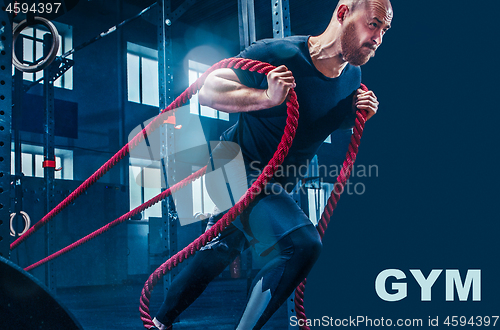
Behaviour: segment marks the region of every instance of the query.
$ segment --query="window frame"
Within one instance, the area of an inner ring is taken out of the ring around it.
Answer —
[[[25,177],[33,177],[44,178],[44,170],[42,166],[44,152],[44,148],[40,146],[22,143],[21,147],[22,167],[21,171]],[[60,148],[55,148],[55,152],[56,168],[61,168],[61,171],[55,171],[55,179],[73,180],[74,174],[73,168],[74,158],[73,150]],[[21,173],[15,173],[15,166],[14,143],[11,144],[11,172],[13,175]],[[27,157],[29,160],[29,165],[25,165]]]
[[[29,27],[20,32],[20,36],[23,43],[23,55],[22,62],[27,64],[32,65],[44,55],[40,53],[40,50],[43,54],[43,35],[50,32],[45,27],[38,25],[35,27]],[[56,22],[53,22],[57,29],[59,36],[60,46],[57,53],[57,56],[61,56],[64,52],[71,50],[73,46],[73,39],[72,26]],[[69,90],[73,90],[73,72],[71,67],[60,77],[54,81],[54,86],[60,88]],[[33,73],[23,73],[23,80],[33,82],[39,79],[43,78],[43,70]],[[30,43],[31,53],[30,55],[33,60],[27,60],[26,51],[26,42]],[[74,55],[70,55],[66,58],[72,59]],[[15,67],[12,65],[13,75],[15,71]],[[43,79],[39,82],[43,85]],[[14,23],[15,27],[19,23]]]
[[[221,120],[222,121],[230,121],[229,113],[223,112],[212,108],[207,106],[200,105],[198,101],[198,94],[195,94],[190,100],[190,113],[196,115],[203,117]],[[210,66],[193,60],[188,60],[188,68],[189,86],[196,80],[192,77],[196,73],[196,79],[200,77]],[[215,116],[207,115],[203,113],[209,113],[211,112],[215,113]],[[196,107],[196,111],[194,110]]]
[[[159,78],[157,74],[156,81],[151,89],[153,93],[152,97],[149,97],[153,103],[145,103],[144,90],[144,81],[143,77],[144,67],[143,61],[144,59],[156,62],[156,68],[158,65],[158,54],[157,50],[129,42],[127,42],[127,100],[131,102],[154,107],[159,107],[159,95],[157,94],[159,89]],[[131,93],[130,93],[132,84],[131,79],[130,61],[129,56],[134,56],[138,57],[138,65],[137,70],[133,70],[138,72],[137,84],[133,83],[135,89],[138,84],[138,94],[139,100],[131,99]],[[158,74],[158,69],[154,71]]]

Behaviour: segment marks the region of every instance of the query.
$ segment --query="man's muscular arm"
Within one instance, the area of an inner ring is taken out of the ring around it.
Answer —
[[[295,81],[291,72],[284,66],[279,66],[267,74],[268,89],[258,89],[248,87],[242,84],[233,70],[225,68],[216,70],[209,74],[204,85],[199,93],[199,103],[227,113],[254,111],[266,109],[279,105],[284,102],[290,88],[295,88]]]

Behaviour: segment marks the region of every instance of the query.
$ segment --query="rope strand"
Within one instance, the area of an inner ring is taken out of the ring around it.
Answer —
[[[193,254],[215,237],[240,215],[263,189],[287,154],[294,138],[298,123],[298,104],[296,94],[292,88],[287,98],[287,121],[281,141],[268,165],[242,198],[212,227],[190,244],[169,259],[150,275],[143,288],[140,300],[140,312],[144,327],[148,329],[154,326],[149,313],[149,301],[153,288],[164,275]],[[209,69],[180,95],[127,144],[122,148],[83,183],[23,235],[13,242],[10,247],[12,250],[52,219],[106,173],[157,128],[162,124],[160,115],[184,105],[202,86],[207,76],[213,71],[220,68],[234,68],[262,73],[267,75],[274,67],[266,63],[248,59],[234,58],[228,58],[217,63]],[[319,234],[322,239],[330,221],[331,216],[343,191],[350,174],[356,158],[367,115],[365,109],[357,112],[355,125],[344,163],[317,227]],[[151,206],[205,174],[206,166],[148,201],[74,243],[24,269],[29,271],[64,254],[98,236]],[[301,283],[296,289],[295,297],[295,306],[298,319],[307,320],[303,304],[306,279]],[[309,330],[308,326],[300,326],[300,330]],[[367,91],[366,85],[360,87]]]
[[[330,221],[333,212],[336,207],[341,194],[343,193],[345,185],[351,173],[357,154],[360,141],[366,121],[367,111],[365,110],[361,110],[356,113],[355,125],[347,153],[340,173],[335,184],[318,224],[317,229],[321,239],[323,239],[326,230]],[[305,286],[308,280],[304,279],[295,290],[295,305],[296,315],[303,325],[298,327],[302,330],[311,330],[306,324],[307,319],[305,314],[304,301]],[[368,91],[367,87],[361,83],[361,87],[364,91]]]
[[[281,165],[291,146],[298,124],[298,104],[296,95],[294,90],[290,90],[287,100],[287,118],[283,136],[274,155],[257,179],[247,191],[233,207],[213,226],[190,244],[170,258],[150,275],[143,288],[141,294],[139,311],[145,328],[150,330],[154,325],[150,316],[149,305],[152,289],[164,275],[204,246],[226,228],[237,216],[241,214],[262,190],[272,177],[278,166]],[[239,59],[234,63],[234,67],[266,74],[275,68],[267,64],[255,61],[249,62]]]
[[[233,66],[237,64],[238,68],[245,65],[251,71],[256,71],[262,68],[261,62],[245,59],[228,58],[217,63],[210,68],[187,89],[180,95],[166,108],[157,116],[140,132],[127,144],[124,146],[112,157],[68,196],[25,233],[9,245],[11,250],[15,249],[20,244],[34,233],[45,225],[64,209],[71,204],[82,194],[120,161],[147,136],[162,124],[160,115],[177,108],[184,104],[200,89],[209,73],[219,68]],[[260,65],[251,65],[258,63]]]
[[[150,207],[169,196],[173,193],[191,183],[206,173],[206,166],[178,183],[139,206],[90,234],[75,242],[45,258],[25,268],[24,271],[29,271],[42,265],[64,254],[89,241],[136,215],[146,209]]]
[[[44,225],[71,203],[124,157],[150,134],[161,125],[162,121],[161,115],[169,111],[176,109],[184,104],[200,89],[209,73],[218,68],[231,66],[244,67],[250,71],[269,72],[273,67],[265,63],[253,60],[229,58],[221,61],[212,66],[158,115],[127,144],[111,158],[58,205],[32,227],[23,235],[11,244],[11,249],[15,248],[23,241]],[[186,184],[196,179],[187,180],[195,175],[193,174],[179,183],[131,211],[74,243],[31,265],[25,268],[26,271],[31,270],[68,252],[105,232],[111,228],[146,209],[167,196],[174,191],[173,188],[179,189]],[[198,173],[203,170],[202,176],[206,170],[205,168],[197,172]]]

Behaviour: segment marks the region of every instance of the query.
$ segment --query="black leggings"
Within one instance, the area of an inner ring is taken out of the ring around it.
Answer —
[[[321,249],[321,243],[320,238],[315,227],[311,224],[297,229],[280,239],[274,247],[277,253],[260,271],[256,276],[252,284],[245,309],[235,329],[240,330],[260,329],[289,296],[295,288],[307,275],[319,256]],[[225,269],[240,252],[240,249],[224,245],[197,252],[189,264],[174,280],[165,300],[155,318],[165,325],[171,325],[177,316],[199,297],[210,282]],[[233,235],[243,235],[236,229]],[[237,238],[234,242],[240,241]]]

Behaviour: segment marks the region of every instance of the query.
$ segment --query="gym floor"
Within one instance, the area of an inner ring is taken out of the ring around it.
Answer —
[[[107,329],[134,330],[144,329],[139,314],[139,299],[143,285],[147,278],[143,278],[123,285],[73,288],[69,289],[58,289],[57,298],[75,317],[80,323],[84,330],[103,330]],[[179,323],[174,324],[174,330],[192,329],[217,330],[232,330],[243,310],[246,296],[246,279],[217,278],[208,287],[199,299],[182,314]],[[284,304],[268,322],[263,329],[288,329],[286,304]],[[163,286],[160,282],[153,291],[150,303],[150,310],[153,314],[157,311],[163,300]]]

